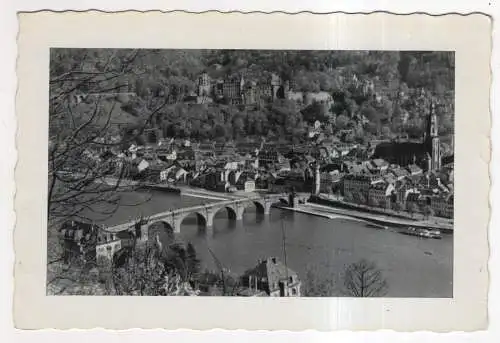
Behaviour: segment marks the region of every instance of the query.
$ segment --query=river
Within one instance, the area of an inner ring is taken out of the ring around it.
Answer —
[[[442,240],[424,239],[405,235],[389,230],[377,230],[360,222],[348,219],[328,219],[305,214],[273,209],[268,217],[256,215],[255,207],[246,209],[241,223],[228,219],[226,211],[219,211],[214,220],[213,233],[207,233],[199,228],[194,216],[185,218],[178,239],[193,243],[204,268],[217,271],[216,263],[208,250],[209,246],[222,264],[234,274],[239,274],[254,266],[258,260],[272,256],[279,257],[283,262],[283,229],[285,233],[285,243],[288,266],[304,281],[309,270],[319,279],[340,286],[340,277],[346,265],[364,258],[376,263],[383,272],[389,286],[387,297],[453,297],[453,235],[445,235]],[[124,195],[123,200],[124,205],[107,222],[121,221],[142,215],[146,216],[161,211],[215,201],[189,196],[185,196],[157,191]]]

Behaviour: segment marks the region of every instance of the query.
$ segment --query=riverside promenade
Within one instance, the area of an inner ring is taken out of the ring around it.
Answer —
[[[442,222],[436,222],[429,220],[414,220],[394,217],[389,215],[376,214],[346,209],[337,208],[313,203],[308,203],[304,206],[319,212],[324,212],[352,217],[383,225],[398,226],[408,226],[440,229],[449,232],[453,232],[453,226],[454,225]]]
[[[325,218],[332,219],[342,218],[347,219],[353,219],[358,221],[382,226],[401,227],[415,227],[439,229],[444,232],[453,233],[453,225],[444,223],[439,223],[423,220],[415,220],[393,217],[389,215],[383,215],[364,212],[348,209],[343,209],[309,202],[309,203],[299,205],[294,208],[284,206],[280,206],[282,209],[318,216]]]
[[[240,194],[223,193],[211,191],[200,188],[192,187],[185,185],[181,186],[163,183],[148,183],[127,179],[119,179],[109,176],[95,181],[96,182],[113,186],[120,184],[122,188],[126,189],[128,187],[156,190],[188,196],[197,197],[202,197],[209,200],[213,200],[224,201],[234,199],[241,199],[256,195],[248,193],[243,196]]]

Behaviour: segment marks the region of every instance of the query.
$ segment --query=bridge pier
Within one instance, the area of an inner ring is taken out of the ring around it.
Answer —
[[[149,231],[149,225],[147,224],[142,224],[140,227],[140,235],[139,239],[141,242],[145,242],[148,241]]]
[[[238,230],[238,231],[242,229],[243,229],[243,221],[241,220],[237,220],[239,221],[235,221],[235,224],[234,229]]]
[[[270,211],[272,204],[271,202],[266,202],[264,205],[264,215],[266,215],[266,216],[270,214]]]
[[[208,211],[205,225],[206,225],[207,228],[212,228],[213,226],[213,219],[215,215],[215,212],[213,210],[209,210],[211,211]]]
[[[236,220],[238,221],[242,221],[243,219],[243,215],[245,208],[244,206],[240,205],[238,207],[237,205],[236,212]]]
[[[206,204],[179,209],[171,210],[161,213],[156,214],[148,218],[148,223],[137,225],[139,223],[130,222],[118,225],[114,229],[122,230],[134,228],[136,237],[140,241],[147,241],[149,238],[149,226],[157,222],[163,222],[172,228],[173,232],[178,235],[181,231],[181,226],[182,222],[186,216],[195,213],[197,214],[198,222],[207,228],[207,231],[212,231],[214,218],[215,214],[220,210],[226,207],[229,219],[234,220],[238,223],[242,222],[244,210],[249,205],[254,203],[257,208],[257,214],[268,218],[273,203],[283,197],[282,195],[270,195],[270,196],[228,200],[217,203]]]
[[[176,234],[180,234],[181,230],[180,231],[181,227],[180,228],[181,224],[181,220],[171,220],[173,221],[173,225],[172,226],[174,229],[174,233]]]
[[[205,226],[205,235],[207,239],[209,239],[213,238],[215,233],[214,230],[213,225],[211,226]]]

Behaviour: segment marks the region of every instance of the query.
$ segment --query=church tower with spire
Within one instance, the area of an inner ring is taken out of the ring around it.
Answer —
[[[314,192],[315,195],[319,195],[320,194],[321,182],[320,172],[319,163],[320,162],[316,161],[315,166],[315,175],[314,179],[315,183]]]
[[[435,104],[432,100],[430,107],[430,111],[427,122],[427,125],[424,137],[424,144],[426,152],[429,153],[431,158],[430,163],[430,170],[433,171],[439,170],[441,167],[441,162],[440,141],[438,131],[438,122],[437,115],[435,109]]]

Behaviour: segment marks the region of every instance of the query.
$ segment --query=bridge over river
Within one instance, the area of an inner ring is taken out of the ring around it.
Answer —
[[[147,239],[150,226],[160,223],[169,228],[175,233],[180,233],[182,223],[186,217],[195,214],[199,224],[203,226],[208,230],[212,230],[214,217],[219,211],[223,210],[227,211],[229,218],[236,221],[242,220],[244,209],[250,206],[255,206],[258,214],[269,215],[272,205],[278,203],[289,203],[288,195],[284,194],[266,194],[227,200],[166,211],[154,214],[146,218],[141,218],[137,220],[129,221],[115,225],[101,228],[106,232],[115,233],[123,231],[138,230],[140,225],[140,239]],[[295,200],[306,200],[306,195],[297,195]]]

